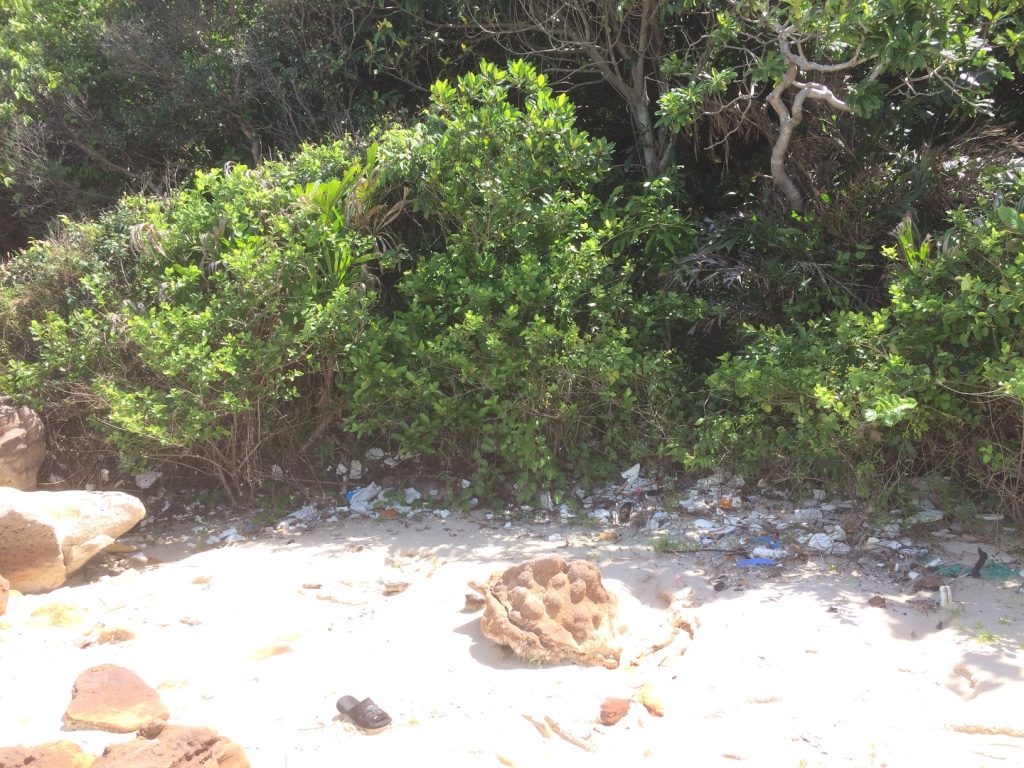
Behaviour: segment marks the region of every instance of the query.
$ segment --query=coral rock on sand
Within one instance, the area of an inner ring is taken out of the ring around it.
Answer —
[[[530,661],[551,662],[571,661],[581,665],[613,668],[618,666],[621,649],[613,645],[617,604],[615,597],[604,588],[599,569],[591,563],[580,560],[568,561],[558,556],[546,556],[518,564],[491,578],[481,591],[485,599],[485,611],[480,623],[483,634],[497,643],[508,646],[520,657]]]

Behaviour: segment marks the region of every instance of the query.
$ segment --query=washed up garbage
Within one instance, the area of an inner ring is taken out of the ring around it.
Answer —
[[[298,522],[305,521],[314,516],[317,512],[316,507],[312,505],[306,505],[288,515],[285,519],[288,521],[294,521]]]
[[[407,505],[411,505],[422,498],[422,494],[414,487],[409,487],[404,490],[405,501]]]
[[[996,582],[1002,582],[1017,579],[1020,574],[1012,568],[998,561],[990,559],[978,570],[977,577]],[[973,567],[960,564],[946,564],[940,566],[935,570],[941,575],[947,577],[956,577],[968,574],[973,575]]]
[[[386,453],[381,448],[377,447],[373,447],[366,451],[366,458],[372,461],[379,461],[383,459]]]
[[[375,483],[371,483],[367,486],[347,492],[347,499],[350,504],[367,503],[371,501],[379,495],[382,490],[381,486]]]
[[[134,479],[136,486],[140,489],[145,490],[151,487],[159,480],[163,473],[159,471],[149,471],[136,475]]]
[[[621,473],[621,477],[629,484],[636,483],[639,477],[641,466],[639,462],[631,467],[625,470]]]
[[[827,534],[821,533],[816,533],[807,541],[807,545],[813,549],[821,551],[829,552],[833,549],[834,541]]]
[[[909,524],[923,524],[936,522],[943,519],[944,515],[943,511],[930,507],[922,508],[922,509],[906,519]]]
[[[750,552],[754,559],[771,559],[773,560],[786,557],[788,554],[784,549],[777,549],[765,546],[757,546]]]
[[[736,561],[736,566],[743,568],[767,566],[773,566],[780,565],[776,559],[765,557],[752,557],[741,559]]]

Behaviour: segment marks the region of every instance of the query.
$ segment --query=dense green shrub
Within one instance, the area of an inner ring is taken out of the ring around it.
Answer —
[[[367,172],[346,146],[317,151],[348,167],[343,178],[321,179],[298,171],[304,164],[271,163],[254,170],[242,166],[197,173],[192,184],[164,200],[125,199],[116,211],[91,224],[67,225],[61,237],[35,244],[4,267],[0,304],[8,332],[3,339],[5,362],[0,368],[0,389],[33,396],[57,428],[77,417],[108,443],[128,466],[166,461],[182,463],[217,477],[233,497],[259,479],[264,444],[278,437],[280,444],[293,443],[316,414],[311,390],[329,391],[334,371],[334,348],[354,338],[370,298],[352,285],[359,277],[358,263],[375,253],[376,243],[347,226],[342,209]]]
[[[872,495],[894,487],[900,477],[922,471],[940,472],[958,485],[984,492],[1021,520],[1024,445],[1024,176],[1019,165],[988,171],[985,184],[989,194],[976,205],[951,212],[952,226],[937,239],[916,240],[909,225],[901,229],[897,245],[888,249],[894,267],[889,306],[872,313],[846,313],[787,332],[778,328],[751,329],[752,341],[738,353],[726,356],[709,379],[709,412],[699,421],[699,437],[691,461],[709,467],[725,457],[744,467],[766,469],[802,481],[832,481]]]
[[[513,63],[506,71],[489,64],[451,84],[441,80],[433,89],[431,107],[417,125],[382,131],[363,155],[348,145],[309,148],[289,161],[197,173],[192,183],[164,199],[129,198],[94,223],[66,225],[62,236],[34,245],[6,266],[0,286],[0,311],[6,318],[0,389],[31,396],[45,408],[53,426],[74,423],[105,440],[127,466],[173,461],[210,473],[235,497],[259,481],[264,465],[286,449],[308,449],[330,436],[380,439],[403,453],[424,455],[483,483],[527,495],[569,473],[592,473],[641,453],[671,453],[670,424],[683,399],[682,360],[668,348],[672,329],[693,321],[702,306],[661,288],[655,275],[693,238],[691,228],[659,183],[603,201],[593,192],[608,172],[608,146],[574,127],[574,107],[527,64]]]
[[[660,232],[673,233],[671,245],[685,244],[691,227],[651,192],[651,206],[606,207],[591,191],[607,172],[608,146],[574,127],[574,107],[564,95],[554,95],[542,76],[520,61],[503,70],[488,64],[453,83],[437,83],[426,118],[414,128],[390,132],[381,142],[382,183],[409,187],[417,235],[410,239],[410,258],[398,284],[394,314],[375,320],[353,353],[352,430],[387,434],[403,452],[441,455],[449,465],[464,465],[478,480],[517,483],[522,494],[550,483],[567,472],[595,471],[636,452],[655,450],[679,397],[679,361],[663,350],[665,341],[649,295],[635,294],[631,287],[639,265],[627,254],[630,229],[653,226],[648,208],[660,210]],[[640,255],[646,261],[665,259],[665,253]]]

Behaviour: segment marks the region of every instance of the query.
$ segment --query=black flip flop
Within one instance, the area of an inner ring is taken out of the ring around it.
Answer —
[[[338,700],[336,705],[339,712],[361,728],[370,731],[380,730],[390,725],[392,721],[390,716],[376,705],[371,698],[367,698],[360,702],[351,696],[343,696]]]

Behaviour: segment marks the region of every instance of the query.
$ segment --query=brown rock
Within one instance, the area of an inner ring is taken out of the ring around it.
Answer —
[[[26,765],[35,768],[90,768],[96,759],[94,755],[86,753],[75,743],[68,741],[59,741],[29,748],[19,747],[0,748],[0,768],[21,768]]]
[[[547,556],[521,563],[490,579],[484,590],[486,604],[480,627],[484,635],[497,643],[509,646],[518,656],[531,661],[554,662],[571,661],[581,665],[613,668],[618,666],[621,649],[614,647],[616,600],[603,586],[600,571],[591,563],[580,560],[568,561],[558,556]]]
[[[602,702],[600,710],[600,721],[606,725],[614,725],[625,716],[628,712],[631,700],[619,698],[609,697]]]
[[[63,584],[67,576],[79,569],[91,558],[114,542],[116,538],[130,529],[145,516],[145,508],[137,498],[126,493],[73,491],[55,492],[25,492],[10,488],[0,488],[0,570],[17,590],[29,593],[46,592]]]
[[[166,720],[170,714],[156,691],[151,688],[132,671],[115,665],[107,664],[88,669],[79,676],[74,685],[72,699],[64,716],[65,729],[70,730],[94,729],[120,733],[128,733],[136,731],[154,719]]]
[[[110,746],[91,768],[242,768],[249,768],[249,762],[242,748],[237,744],[207,728],[200,727],[166,726],[154,740],[141,737],[129,742]]]
[[[10,583],[0,574],[0,615],[3,615],[6,609],[9,597]]]
[[[0,486],[7,486],[22,490],[31,490],[35,488],[37,473],[46,455],[45,430],[41,419],[32,409],[25,406],[15,407],[8,402],[1,402],[0,407]]]

